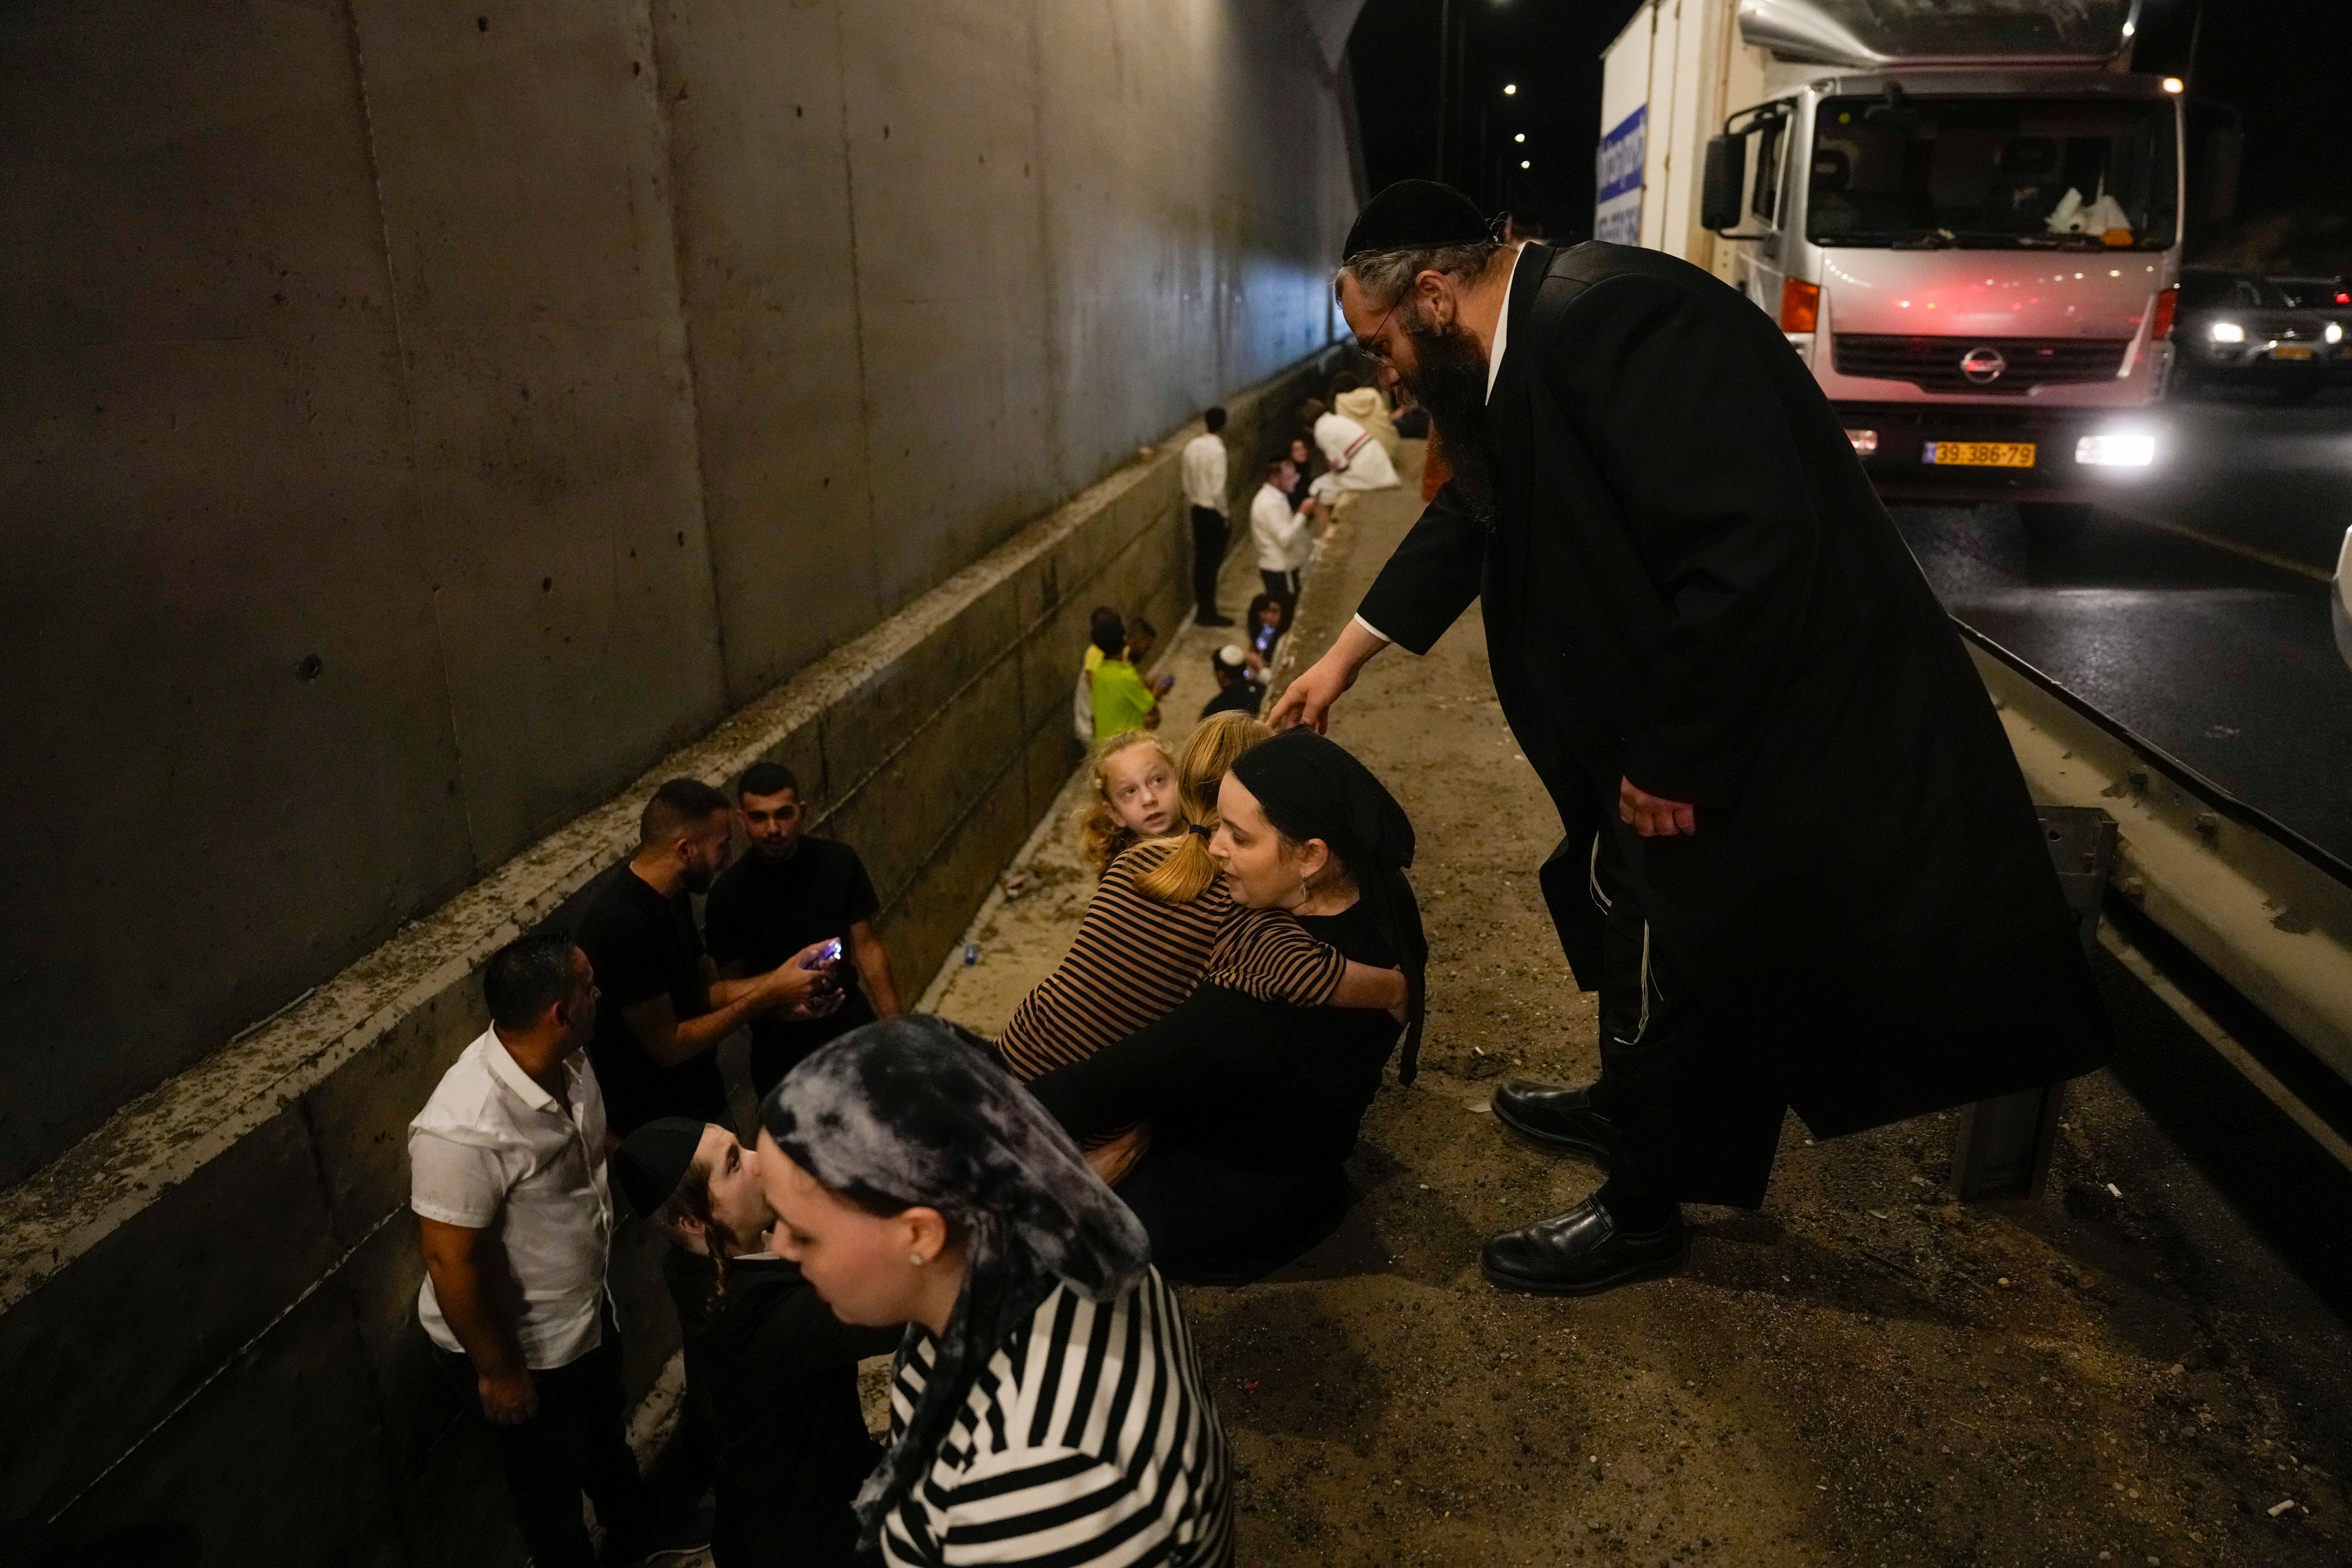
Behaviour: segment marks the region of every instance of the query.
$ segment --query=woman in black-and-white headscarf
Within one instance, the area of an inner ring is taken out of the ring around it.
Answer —
[[[1155,1561],[1188,1568],[1218,1568],[1233,1559],[1227,1447],[1176,1300],[1151,1265],[1142,1226],[1087,1167],[1076,1146],[977,1041],[935,1017],[915,1016],[867,1025],[823,1047],[788,1075],[761,1106],[760,1176],[779,1219],[773,1241],[845,1323],[909,1325],[895,1368],[892,1444],[856,1502],[864,1539],[889,1565],[945,1564],[959,1542],[984,1535],[991,1563]]]

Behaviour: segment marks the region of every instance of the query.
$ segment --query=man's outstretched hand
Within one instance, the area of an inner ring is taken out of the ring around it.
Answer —
[[[1267,723],[1276,731],[1302,725],[1322,733],[1327,730],[1330,707],[1352,686],[1364,665],[1388,646],[1387,641],[1366,631],[1360,623],[1351,620],[1340,632],[1329,649],[1286,688],[1267,716]]]
[[[1639,788],[1627,777],[1621,779],[1619,808],[1620,820],[1631,826],[1643,837],[1690,837],[1696,835],[1696,816],[1693,805],[1659,797]]]
[[[1284,691],[1267,718],[1269,725],[1277,731],[1301,724],[1321,733],[1327,730],[1330,707],[1353,683],[1355,671],[1334,666],[1329,655],[1300,674]]]

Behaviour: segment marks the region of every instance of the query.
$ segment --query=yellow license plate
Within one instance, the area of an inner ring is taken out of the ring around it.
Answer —
[[[2032,443],[1937,441],[1925,444],[1924,460],[1927,464],[1939,466],[2030,468],[2034,466],[2037,447]]]
[[[2314,356],[2314,348],[2305,344],[2279,344],[2271,349],[2271,357],[2276,360],[2307,361]]]

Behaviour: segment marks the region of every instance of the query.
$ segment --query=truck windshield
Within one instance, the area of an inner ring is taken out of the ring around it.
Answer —
[[[1819,106],[1808,189],[1806,237],[1824,246],[2006,247],[2129,247],[2161,249],[2172,244],[2176,221],[2175,125],[2170,103],[2081,99],[1911,98],[1891,90],[1887,97],[1831,97]]]

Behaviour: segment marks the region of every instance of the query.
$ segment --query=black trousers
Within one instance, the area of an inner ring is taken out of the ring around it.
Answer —
[[[640,1538],[651,1521],[651,1501],[626,1439],[618,1336],[608,1310],[602,1342],[595,1351],[561,1368],[531,1373],[538,1398],[538,1413],[522,1426],[489,1426],[501,1458],[517,1521],[536,1568],[597,1568],[597,1560],[583,1516],[583,1494],[593,1503],[598,1520],[609,1535],[625,1542]],[[436,1349],[436,1356],[467,1404],[479,1413],[476,1373],[469,1357]]]
[[[1286,630],[1295,616],[1301,582],[1301,573],[1297,570],[1276,572],[1261,569],[1260,574],[1265,594],[1284,605],[1284,624]]]
[[[1633,829],[1614,820],[1613,801],[1595,847],[1589,891],[1604,914],[1600,1016],[1601,1075],[1593,1090],[1595,1106],[1616,1123],[1623,1143],[1608,1184],[1614,1194],[1751,1208],[1762,1203],[1786,1108],[1785,1100],[1715,1023],[1699,1013],[1654,950],[1641,889],[1632,869]]]
[[[1228,541],[1226,519],[1213,509],[1194,505],[1189,508],[1192,532],[1192,583],[1198,617],[1204,620],[1216,619],[1218,580]]]

